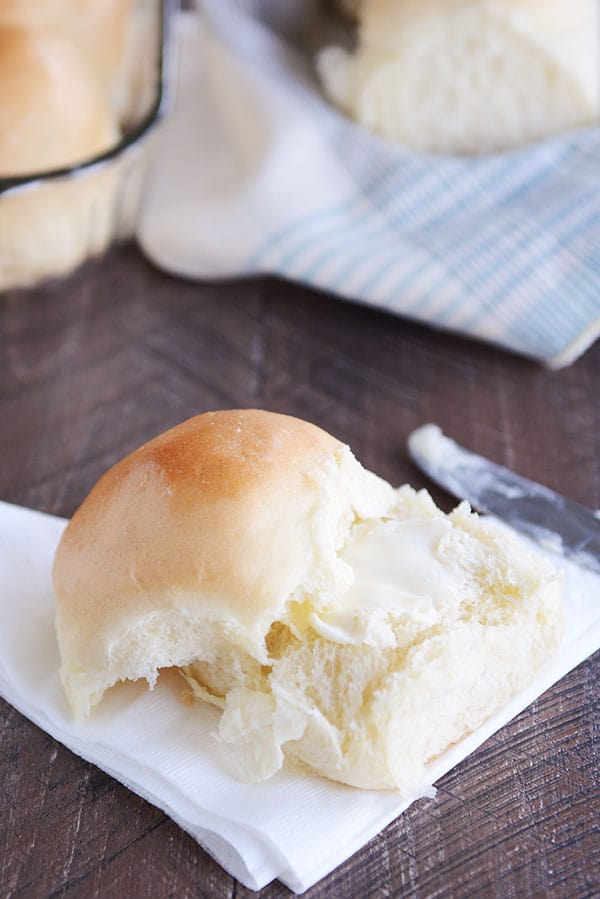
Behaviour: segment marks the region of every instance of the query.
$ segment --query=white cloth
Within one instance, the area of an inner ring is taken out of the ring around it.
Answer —
[[[284,770],[263,785],[244,785],[227,775],[227,748],[212,739],[218,712],[205,705],[188,706],[179,700],[183,683],[174,671],[162,675],[152,693],[141,683],[121,685],[108,693],[87,722],[77,724],[71,719],[58,677],[59,660],[53,625],[54,607],[50,574],[52,558],[65,520],[0,502],[0,694],[37,725],[80,756],[93,763],[160,808],[189,833],[231,874],[251,889],[259,889],[276,877],[296,892],[302,892],[342,863],[410,805],[390,792],[362,791],[321,779]],[[564,646],[552,664],[537,680],[482,727],[429,766],[432,784],[555,682],[600,646],[600,577],[564,563],[567,577],[568,625]]]
[[[188,12],[175,24],[180,44],[180,79],[175,111],[165,124],[149,179],[138,230],[139,243],[151,260],[167,271],[193,278],[219,278],[274,273],[417,320],[491,342],[557,367],[572,362],[600,333],[600,126],[570,133],[517,151],[474,158],[422,155],[388,143],[351,122],[324,100],[315,76],[313,54],[299,51],[302,10],[310,10],[311,0],[203,0],[203,17]]]

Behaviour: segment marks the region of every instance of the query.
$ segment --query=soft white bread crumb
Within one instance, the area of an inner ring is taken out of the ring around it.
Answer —
[[[274,775],[287,757],[317,773],[358,787],[398,789],[408,796],[425,788],[425,763],[478,726],[532,678],[560,643],[562,621],[558,578],[554,570],[505,533],[481,521],[464,504],[446,517],[423,490],[395,489],[360,466],[347,447],[314,426],[286,416],[248,410],[201,415],[155,439],[115,466],[101,479],[71,521],[58,548],[53,571],[63,683],[74,713],[86,716],[108,687],[120,680],[145,678],[153,684],[161,667],[178,665],[196,697],[222,709],[218,737],[236,747],[236,776],[256,781]]]
[[[324,86],[330,98],[362,124],[399,143],[421,151],[474,154],[512,148],[568,129],[596,122],[600,117],[600,4],[595,0],[366,0],[360,7],[361,20],[358,50],[352,55],[338,47],[324,49],[318,63]]]

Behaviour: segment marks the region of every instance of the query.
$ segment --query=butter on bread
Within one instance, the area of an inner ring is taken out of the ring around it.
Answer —
[[[353,54],[335,46],[323,50],[318,61],[325,92],[332,100],[363,125],[407,147],[426,152],[470,154],[500,151],[600,121],[600,4],[595,0],[362,0],[358,47]]]
[[[199,415],[143,445],[104,475],[72,518],[57,549],[53,570],[62,679],[73,713],[84,718],[109,687],[121,680],[144,678],[153,686],[161,667],[178,666],[196,697],[221,709],[219,738],[235,747],[235,775],[247,781],[266,779],[280,769],[287,757],[308,770],[357,787],[398,790],[407,796],[427,790],[426,763],[478,726],[529,681],[557,648],[563,625],[558,574],[511,536],[476,517],[464,503],[446,517],[423,490],[395,489],[360,465],[347,446],[317,427],[291,417],[255,410],[239,410]]]

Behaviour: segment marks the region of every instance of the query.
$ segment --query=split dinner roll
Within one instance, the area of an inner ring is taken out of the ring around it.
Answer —
[[[483,722],[533,677],[559,644],[563,619],[556,571],[502,531],[484,523],[463,504],[446,517],[426,494],[406,486],[397,490],[361,466],[348,447],[315,426],[291,417],[253,410],[208,413],[190,419],[133,452],[101,478],[70,522],[57,550],[53,569],[62,680],[74,714],[85,717],[110,686],[121,680],[144,678],[153,686],[161,667],[178,666],[197,699],[222,709],[218,738],[235,746],[236,776],[247,781],[266,779],[280,769],[286,757],[306,769],[361,788],[395,789],[410,797],[427,790],[426,763]]]
[[[600,120],[600,3],[596,0],[365,0],[360,6],[359,48],[352,55],[338,47],[326,48],[319,57],[319,68],[327,95],[360,123],[394,141],[420,151],[467,154],[502,151],[572,128],[587,125]]]

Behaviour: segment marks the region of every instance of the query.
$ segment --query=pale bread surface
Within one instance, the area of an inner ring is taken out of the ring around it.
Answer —
[[[600,4],[595,0],[367,0],[360,7],[359,45],[353,55],[337,47],[327,48],[320,56],[319,67],[326,93],[361,124],[398,143],[420,151],[455,154],[495,152],[526,144],[564,131],[592,124],[600,120]]]

